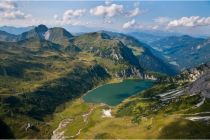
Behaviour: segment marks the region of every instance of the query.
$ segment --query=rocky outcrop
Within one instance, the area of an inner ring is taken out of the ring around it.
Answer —
[[[123,70],[120,71],[115,73],[115,77],[120,78],[126,78],[133,77],[143,79],[144,77],[144,73],[139,69],[135,67],[130,67],[130,68]]]
[[[157,80],[157,77],[151,74],[144,74],[144,79],[155,80]]]
[[[210,71],[208,72],[203,75],[190,85],[188,89],[189,93],[194,94],[201,94],[205,97],[210,98]]]
[[[159,80],[163,82],[175,82],[179,83],[177,82],[182,83],[191,83],[195,81],[201,77],[205,74],[210,71],[210,62],[209,62],[205,64],[203,64],[195,68],[193,68],[187,69],[182,72],[178,75],[174,77],[164,77],[160,79]]]
[[[199,66],[199,67],[188,69],[184,71],[178,76],[176,77],[179,79],[183,79],[185,81],[189,82],[193,82],[206,73],[210,70],[210,62],[205,64]]]
[[[123,70],[120,71],[115,73],[114,76],[118,78],[133,78],[146,79],[153,80],[157,80],[157,79],[154,75],[145,73],[141,70],[135,67],[133,67]]]

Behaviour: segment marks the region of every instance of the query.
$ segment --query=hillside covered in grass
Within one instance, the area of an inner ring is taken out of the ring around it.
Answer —
[[[65,105],[65,109],[60,112],[55,113],[49,123],[50,126],[54,128],[53,134],[51,138],[72,138],[81,139],[85,138],[98,139],[131,139],[129,138],[138,139],[140,138],[145,139],[164,139],[185,138],[196,139],[201,138],[206,139],[210,137],[209,132],[209,107],[210,103],[208,91],[210,87],[202,88],[209,84],[209,64],[205,64],[193,69],[189,69],[177,76],[173,77],[165,77],[158,83],[151,88],[125,100],[125,101],[117,106],[112,107],[102,104],[88,104],[79,99]],[[201,87],[199,91],[191,90],[196,87]],[[195,73],[197,73],[197,77],[192,77]],[[105,112],[110,112],[111,114]]]
[[[12,35],[2,31],[3,36],[1,37],[0,47],[0,112],[1,120],[9,127],[15,138],[49,138],[51,130],[50,127],[45,124],[49,117],[55,113],[58,107],[68,102],[80,97],[89,90],[110,80],[115,79],[135,78],[144,79],[152,78],[153,79],[157,76],[150,73],[144,68],[142,68],[142,64],[139,60],[134,49],[146,52],[148,50],[142,46],[141,46],[139,42],[133,43],[132,39],[123,35],[127,39],[124,41],[116,37],[112,38],[109,34],[98,32],[89,33],[78,36],[74,36],[63,28],[48,28],[44,25],[40,25],[30,30],[19,35]],[[148,53],[147,53],[148,58],[153,56]],[[45,129],[48,130],[45,135]],[[133,44],[131,48],[129,44]]]
[[[49,28],[44,25],[40,25],[30,30],[19,35],[11,35],[3,31],[0,44],[0,115],[1,129],[5,130],[5,138],[47,138],[69,136],[66,138],[84,138],[88,136],[88,138],[138,138],[137,135],[145,129],[137,129],[141,123],[142,117],[150,118],[156,114],[167,114],[168,109],[174,112],[175,110],[186,109],[201,100],[200,95],[189,97],[186,92],[181,92],[185,87],[186,83],[191,82],[198,77],[193,77],[191,81],[186,82],[184,77],[163,77],[163,75],[173,75],[178,72],[175,68],[155,55],[149,46],[140,42],[134,38],[123,34],[103,31],[82,34],[77,36],[74,36],[64,29],[59,27]],[[159,79],[160,84],[137,96],[129,99],[129,101],[122,104],[118,108],[113,108],[112,119],[101,117],[101,111],[110,108],[108,105],[88,104],[81,101],[81,97],[88,91],[98,86],[106,83],[110,81],[119,81],[126,78],[149,79]],[[157,96],[163,92],[167,92],[171,89],[179,95],[178,104],[174,99],[168,103],[169,108],[159,108],[154,111],[155,108],[164,104]],[[129,134],[125,133],[120,137],[116,133],[127,131],[124,127],[130,130],[123,124],[123,120],[127,122],[129,126],[134,133]],[[151,126],[147,126],[149,122],[146,122],[146,128],[153,130]],[[189,78],[189,72],[184,75]],[[151,135],[151,138],[156,138],[156,135]],[[63,123],[65,127],[59,128]],[[147,138],[146,134],[141,138]],[[116,132],[112,130],[119,128]],[[177,85],[178,80],[182,81]],[[198,73],[199,77],[203,73]],[[140,98],[150,98],[146,100]],[[62,136],[60,133],[66,132]],[[183,106],[179,107],[183,102]],[[99,129],[103,127],[103,131]],[[97,134],[93,133],[97,130]]]

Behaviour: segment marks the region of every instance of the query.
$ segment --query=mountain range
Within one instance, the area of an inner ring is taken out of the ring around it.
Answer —
[[[209,39],[197,38],[186,35],[182,35],[184,36],[172,36],[168,37],[155,41],[154,42],[150,44],[150,46],[159,51],[167,59],[169,63],[174,64],[178,66],[178,68],[182,70],[187,68],[194,67],[203,63],[205,63],[209,61],[210,59],[210,53],[209,55],[210,47],[210,43]]]
[[[30,30],[34,28],[34,26],[23,27],[19,27],[7,26],[2,26],[1,28],[0,26],[0,30],[3,31],[7,32],[11,34],[17,35]]]
[[[130,36],[124,34],[108,32],[97,32],[89,33],[73,38],[73,35],[66,30],[62,28],[58,28],[58,27],[48,29],[47,27],[43,25],[39,25],[39,26],[27,32],[25,32],[19,35],[14,35],[4,32],[3,31],[0,35],[2,39],[0,40],[3,41],[15,42],[31,38],[35,38],[47,40],[58,44],[69,48],[69,46],[77,46],[78,49],[78,44],[74,45],[75,40],[82,38],[84,38],[83,40],[87,41],[86,37],[91,39],[92,36],[93,38],[89,41],[94,42],[95,37],[97,37],[98,41],[99,42],[103,41],[106,39],[106,42],[116,42],[116,40],[120,40],[120,42],[115,45],[125,44],[123,45],[128,47],[125,47],[131,49],[134,54],[139,58],[139,65],[144,69],[150,71],[156,71],[168,74],[172,74],[177,73],[175,69],[172,65],[168,64],[162,60],[161,60],[151,52],[149,46],[145,44],[140,42],[134,38]],[[141,60],[145,58],[149,60],[147,61],[151,61],[150,63],[146,63],[146,62]],[[89,50],[90,46],[86,48]],[[104,38],[105,35],[107,38]],[[84,46],[80,46],[80,48],[82,47]],[[128,55],[131,56],[132,54]]]
[[[210,126],[187,120],[184,115],[176,119],[176,114],[186,114],[190,117],[194,117],[195,113],[207,112],[209,103],[209,59],[209,39],[193,38],[189,36],[181,36],[156,38],[156,36],[149,41],[149,45],[130,35],[102,30],[97,32],[83,33],[75,36],[62,27],[55,27],[49,28],[44,25],[40,25],[17,35],[1,31],[0,32],[0,129],[5,131],[6,136],[2,135],[1,138],[50,138],[55,131],[56,126],[63,126],[58,123],[59,121],[68,123],[71,122],[72,118],[66,120],[62,117],[68,115],[75,118],[75,123],[79,120],[75,127],[80,127],[81,123],[85,123],[92,122],[87,127],[105,128],[106,132],[94,134],[94,138],[119,138],[121,137],[112,131],[124,128],[134,130],[123,134],[127,139],[126,135],[135,137],[136,131],[140,130],[144,130],[144,134],[141,138],[181,138],[198,138],[198,136],[204,136],[201,138],[209,138],[207,131]],[[102,111],[97,109],[105,109],[108,107],[90,105],[90,112],[87,113],[89,107],[83,102],[77,99],[82,96],[88,91],[100,85],[116,79],[129,79],[127,78],[146,80],[156,80],[156,84],[151,88],[126,100],[114,109],[113,121],[108,119],[102,120],[97,115]],[[177,127],[183,131],[192,125],[192,129],[187,129],[187,133],[173,134]],[[106,124],[112,124],[113,129],[106,126]],[[69,101],[72,106],[66,110],[66,106],[69,106]],[[170,121],[162,121],[167,117]],[[97,114],[91,116],[92,111]],[[196,68],[201,63],[206,63]],[[185,69],[189,67],[195,67],[195,68]],[[89,129],[83,132],[88,133]],[[152,123],[153,118],[156,123]],[[125,125],[125,121],[130,125]],[[119,124],[124,126],[119,128]],[[92,117],[87,120],[89,115]],[[177,125],[171,125],[172,122]],[[185,71],[180,72],[183,68]],[[199,132],[198,134],[192,132]]]

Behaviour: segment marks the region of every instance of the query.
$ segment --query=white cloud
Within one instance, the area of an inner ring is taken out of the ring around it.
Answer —
[[[4,12],[1,16],[1,18],[10,20],[15,19],[25,19],[29,17],[30,17],[30,15],[26,15],[26,14],[18,10],[14,10],[16,11],[10,11]]]
[[[0,1],[0,11],[4,11],[13,10],[17,8],[17,6],[15,2],[11,1]]]
[[[155,22],[161,24],[168,23],[170,20],[170,18],[166,17],[158,17],[154,19]]]
[[[82,24],[81,21],[78,20],[78,18],[82,16],[86,13],[86,9],[74,9],[76,10],[68,9],[70,10],[66,10],[60,18],[59,17],[56,13],[54,16],[55,24],[58,25],[78,25]]]
[[[106,0],[105,3],[105,5],[110,5],[112,2],[112,0]]]
[[[133,5],[134,7],[138,7],[140,4],[140,2],[138,1],[134,2]]]
[[[130,17],[134,17],[139,15],[140,13],[140,9],[138,8],[133,9],[135,10],[130,11],[128,16]]]
[[[136,22],[134,18],[133,20],[129,21],[124,24],[123,23],[123,28],[126,29],[133,27],[136,25]]]
[[[58,20],[58,15],[56,14],[52,17],[56,20]]]
[[[151,27],[154,31],[155,30],[159,28],[159,26],[157,25],[155,25]]]
[[[210,17],[204,17],[196,16],[192,16],[190,17],[183,17],[179,19],[173,20],[168,23],[168,27],[187,27],[202,26],[206,26],[210,25]]]
[[[76,18],[84,15],[86,11],[85,9],[78,9],[74,10],[70,9],[70,10],[65,11],[63,15],[63,20],[66,21],[73,19],[71,18]]]
[[[108,6],[105,6],[101,5],[94,8],[90,9],[90,14],[91,14],[95,16],[101,16],[112,17],[123,12],[123,5],[112,4]]]
[[[106,19],[105,18],[104,23],[108,24],[112,24],[113,23],[112,20],[108,19]]]
[[[19,10],[18,11],[18,7],[17,4],[13,1],[0,1],[0,18],[1,22],[3,20],[18,20],[25,19],[31,16],[32,15],[26,14],[23,12]]]

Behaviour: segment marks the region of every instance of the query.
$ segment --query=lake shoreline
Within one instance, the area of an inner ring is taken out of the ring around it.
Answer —
[[[84,94],[83,94],[81,98],[84,102],[88,103],[99,104],[104,104],[111,107],[117,106],[118,104],[122,103],[125,99],[135,95],[140,92],[149,88],[154,84],[155,80],[134,78],[128,78],[126,79],[121,79],[116,82],[108,82],[104,84],[102,84],[88,91]],[[87,95],[89,94],[95,94],[93,95]],[[97,93],[95,92],[99,92],[99,93]],[[111,93],[109,94],[106,93]],[[110,81],[112,81],[111,79]],[[100,95],[99,94],[100,92]]]
[[[121,83],[125,80],[151,80],[149,79],[132,78],[124,78],[126,79],[120,78],[113,78],[109,80],[107,80],[107,82],[100,84],[92,89],[89,90],[83,94],[80,98],[84,101],[83,97],[89,92],[94,90],[102,86],[110,84],[114,84]],[[152,80],[150,81],[154,81],[156,80]]]

